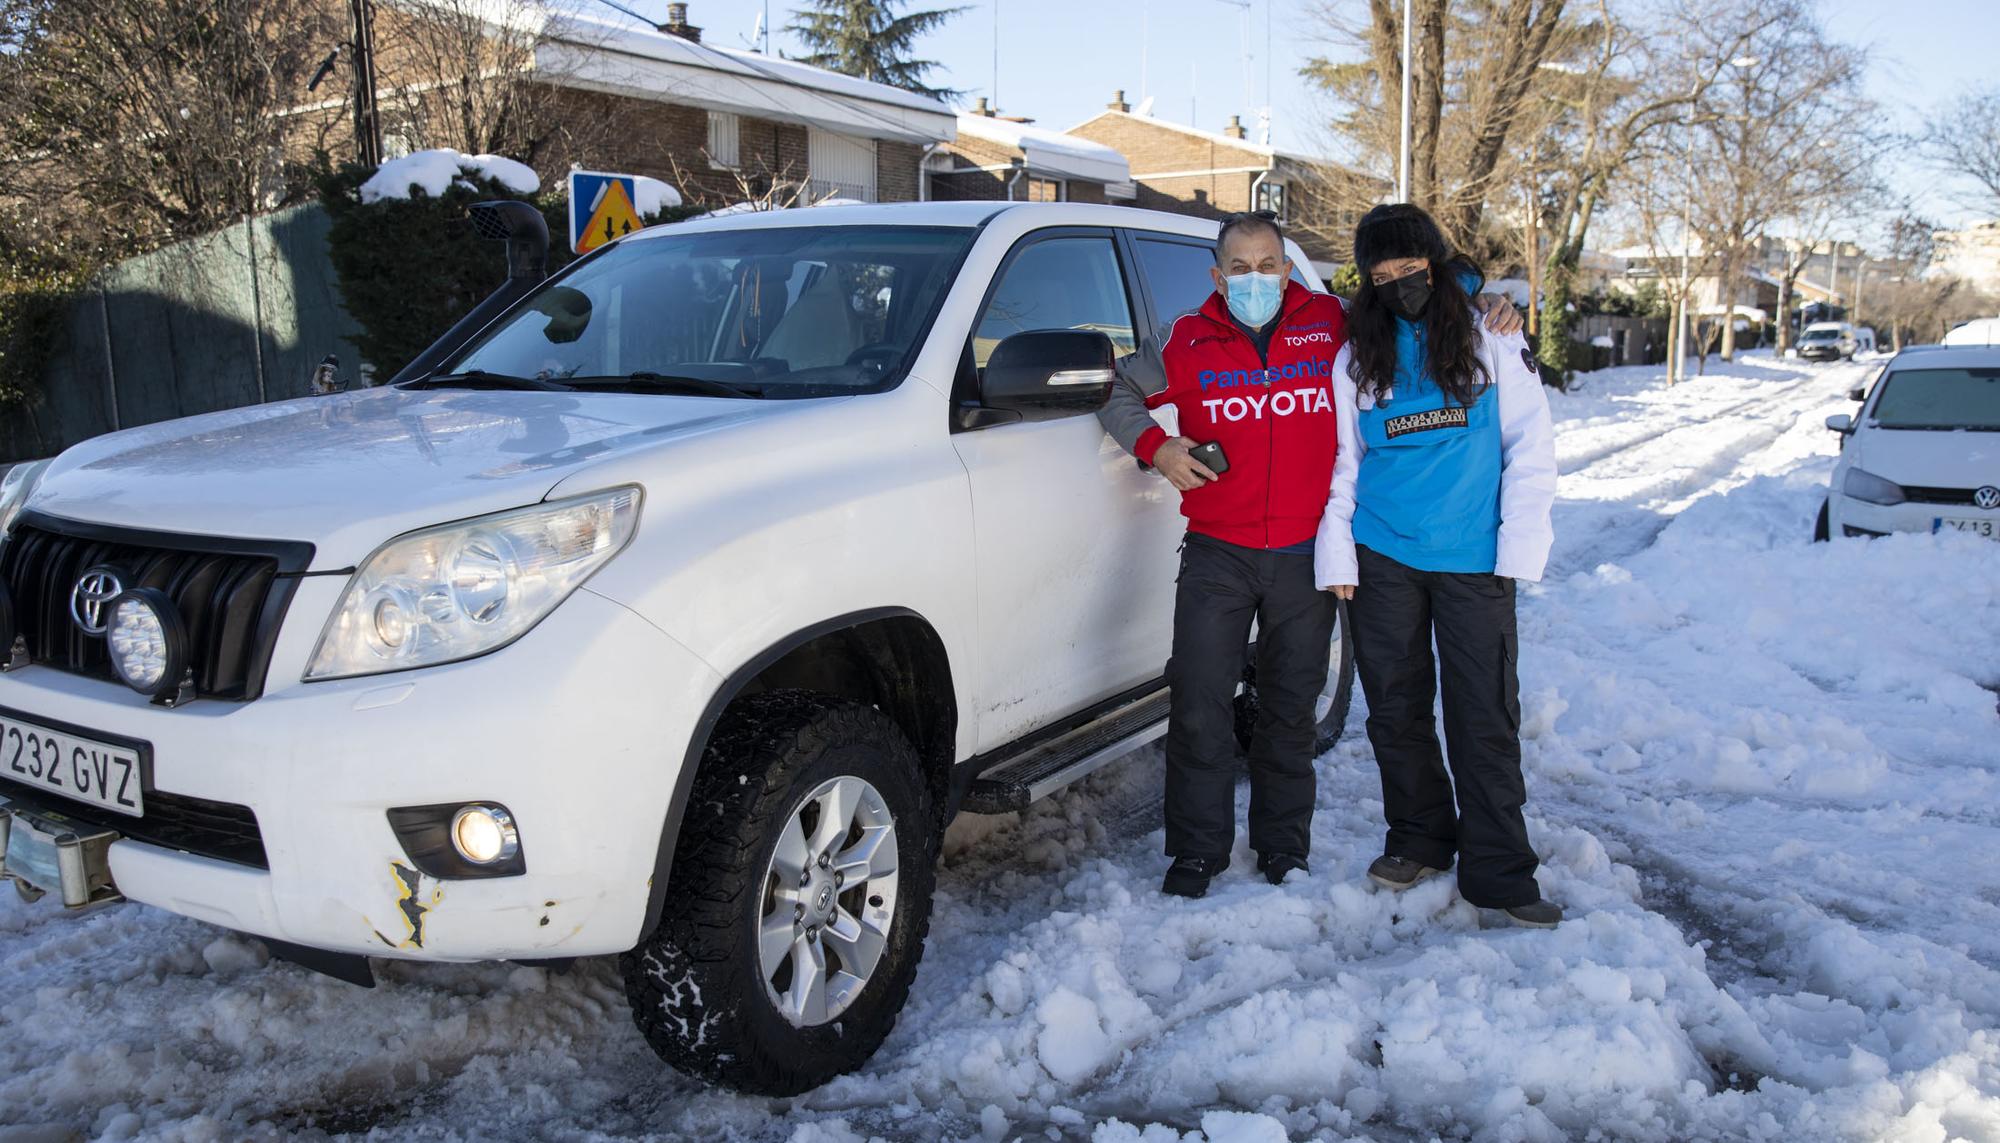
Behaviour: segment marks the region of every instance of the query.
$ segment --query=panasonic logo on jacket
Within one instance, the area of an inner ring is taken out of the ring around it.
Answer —
[[[1296,362],[1273,368],[1224,370],[1201,370],[1197,376],[1197,382],[1202,389],[1269,385],[1278,381],[1295,379],[1301,377],[1323,377],[1332,374],[1332,361],[1318,360]]]

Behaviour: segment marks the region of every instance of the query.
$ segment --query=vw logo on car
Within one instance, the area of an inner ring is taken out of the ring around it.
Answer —
[[[124,591],[124,586],[118,569],[100,566],[88,569],[79,577],[70,594],[70,614],[79,629],[91,636],[104,636],[108,626],[107,605]]]
[[[1990,510],[2000,508],[2000,487],[1988,485],[1976,489],[1973,494],[1973,502],[1976,507]]]

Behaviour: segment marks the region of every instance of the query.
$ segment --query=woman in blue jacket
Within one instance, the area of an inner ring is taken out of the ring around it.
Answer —
[[[1478,274],[1453,253],[1436,223],[1419,207],[1397,203],[1372,209],[1357,225],[1354,247],[1363,282],[1348,312],[1348,340],[1332,366],[1341,449],[1316,544],[1316,583],[1353,601],[1350,620],[1360,678],[1369,707],[1367,729],[1381,772],[1388,831],[1383,855],[1368,870],[1378,884],[1400,891],[1457,863],[1460,894],[1475,906],[1503,910],[1518,923],[1550,928],[1562,919],[1560,907],[1541,898],[1522,810],[1525,794],[1519,737],[1515,583],[1540,579],[1552,541],[1550,518],[1556,475],[1550,414],[1532,354],[1518,334],[1497,335],[1476,323],[1466,280]],[[1441,674],[1446,751],[1440,751],[1433,712]]]

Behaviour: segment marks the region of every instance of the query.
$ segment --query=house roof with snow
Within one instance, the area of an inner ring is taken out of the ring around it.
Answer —
[[[1126,157],[1115,149],[1074,136],[999,117],[961,111],[956,118],[958,137],[977,139],[1019,151],[1027,168],[1063,177],[1112,184],[1129,181],[1130,172]]]
[[[1315,166],[1330,165],[1332,160],[1279,149],[1222,133],[1207,130],[1136,112],[1107,108],[1067,129],[1072,135],[1091,124],[1111,117],[1148,127],[1172,132],[1221,146],[1244,151],[1270,164],[1280,160]],[[1149,172],[1141,172],[1138,177],[1144,177]]]
[[[887,85],[840,74],[776,56],[704,44],[607,13],[573,11],[551,16],[543,28],[546,41],[537,48],[536,68],[563,85],[802,124],[855,135],[925,144],[955,137],[955,113],[941,102]]]

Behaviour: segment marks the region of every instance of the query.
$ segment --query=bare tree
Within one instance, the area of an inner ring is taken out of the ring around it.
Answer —
[[[300,98],[317,58],[315,47],[341,38],[337,10],[313,0],[0,0],[0,202],[13,217],[68,233],[91,233],[113,254],[209,231],[253,212],[303,199],[312,188],[302,159],[340,117],[340,107],[301,108]]]
[[[1478,250],[1485,211],[1511,177],[1510,150],[1544,75],[1542,68],[1567,33],[1563,18],[1566,0],[1485,0],[1448,6],[1443,0],[1415,0],[1413,22],[1411,199],[1430,208],[1458,244]],[[1372,177],[1328,181],[1334,193],[1364,194],[1396,170],[1400,128],[1402,5],[1394,0],[1367,0],[1365,16],[1357,19],[1340,0],[1322,0],[1320,17],[1336,43],[1356,45],[1365,52],[1361,61],[1340,62],[1324,57],[1310,61],[1303,73],[1342,109],[1332,126],[1350,160]],[[1367,201],[1336,201],[1335,209],[1366,207]]]
[[[1704,21],[1690,21],[1686,33],[1695,59],[1726,62],[1719,81],[1706,90],[1685,128],[1700,165],[1694,184],[1694,225],[1716,257],[1720,305],[1732,307],[1761,240],[1796,216],[1842,200],[1850,184],[1868,179],[1865,171],[1841,170],[1842,164],[1866,166],[1870,154],[1854,144],[1874,120],[1874,109],[1862,92],[1865,52],[1830,40],[1809,0],[1776,0],[1763,10],[1773,17],[1747,44]],[[1734,358],[1736,325],[1732,315],[1721,324],[1720,352],[1724,361]],[[1829,148],[1839,151],[1835,158],[1820,155]]]
[[[1772,18],[1764,12],[1736,12],[1727,18],[1733,34],[1728,58],[1694,61],[1681,54],[1655,10],[1597,0],[1553,46],[1530,108],[1529,132],[1521,145],[1521,179],[1530,190],[1532,217],[1549,240],[1534,253],[1541,264],[1540,347],[1543,361],[1560,371],[1567,367],[1571,300],[1575,278],[1595,220],[1638,169],[1633,159],[1663,131],[1682,121],[1726,65]],[[1681,10],[1680,18],[1707,19],[1715,13]],[[1530,257],[1525,243],[1518,249],[1524,262]]]
[[[1983,211],[2000,212],[2000,87],[1966,93],[1938,110],[1918,139],[1921,151],[1945,176],[1969,181],[1974,187],[1968,203]]]
[[[486,0],[408,0],[394,8],[378,8],[379,103],[387,134],[398,136],[411,149],[450,147],[470,154],[499,153],[541,169],[552,152],[589,153],[610,131],[611,117],[595,114],[561,85],[556,60],[575,57],[573,51],[558,50],[550,32],[570,5],[564,0],[524,0],[499,6]],[[565,49],[586,34],[578,26],[564,30]]]

